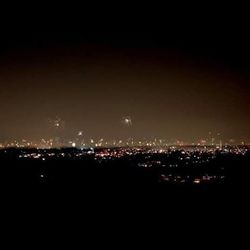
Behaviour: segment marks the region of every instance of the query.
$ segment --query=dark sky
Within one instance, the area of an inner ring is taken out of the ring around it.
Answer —
[[[216,133],[220,132],[225,139],[234,138],[238,140],[250,138],[250,102],[249,93],[250,67],[249,58],[250,54],[249,41],[245,30],[229,27],[215,30],[207,28],[200,29],[180,28],[175,26],[170,30],[166,27],[155,29],[111,31],[103,30],[94,31],[82,29],[72,30],[17,30],[3,32],[0,47],[0,81],[1,85],[0,100],[1,121],[0,126],[0,140],[15,138],[26,138],[35,139],[52,136],[53,132],[49,119],[59,117],[65,121],[64,135],[69,137],[79,130],[83,130],[85,137],[124,138],[131,136],[141,138],[163,137],[169,140],[180,139],[191,141],[208,136],[209,131]],[[121,121],[124,116],[130,116],[134,124],[128,129],[122,125]]]

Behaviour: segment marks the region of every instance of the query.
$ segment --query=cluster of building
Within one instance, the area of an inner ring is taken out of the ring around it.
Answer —
[[[20,153],[19,158],[33,158],[35,159],[57,157],[55,158],[79,158],[83,157],[87,155],[93,155],[95,159],[100,160],[108,160],[117,159],[125,157],[143,156],[144,162],[138,164],[138,166],[151,167],[159,165],[162,166],[174,167],[178,167],[177,161],[180,165],[197,164],[202,164],[210,161],[215,158],[219,154],[231,154],[242,155],[246,154],[249,150],[249,148],[245,146],[225,146],[222,148],[213,147],[209,146],[188,146],[150,147],[138,147],[125,147],[97,148],[93,147],[71,148],[54,149],[32,148],[20,148],[19,153]],[[175,163],[171,162],[171,164],[166,165],[166,162],[170,162],[169,157],[175,159]],[[164,159],[163,161],[159,160],[154,160],[156,155]]]
[[[173,141],[168,141],[164,139],[155,138],[150,140],[146,139],[135,139],[131,138],[124,140],[120,139],[114,140],[106,140],[103,138],[95,138],[84,139],[81,130],[74,139],[67,140],[60,137],[49,138],[47,139],[43,138],[39,140],[33,141],[25,139],[9,141],[7,141],[0,143],[0,148],[7,148],[11,147],[22,148],[41,148],[45,149],[66,147],[85,148],[92,147],[96,148],[100,148],[107,147],[105,148],[118,147],[149,147],[153,148],[158,147],[169,147],[172,145],[178,147],[187,147],[188,144],[191,147],[210,147],[218,149],[221,149],[225,147],[229,147],[235,145],[242,145],[240,146],[250,145],[250,144],[241,141],[237,143],[233,140],[228,140],[230,141],[224,143],[220,140],[214,141],[213,139],[211,142],[207,140],[199,140],[195,142],[186,142],[177,140]]]

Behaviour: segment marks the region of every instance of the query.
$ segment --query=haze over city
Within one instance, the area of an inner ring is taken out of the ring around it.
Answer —
[[[51,138],[58,136],[52,123],[58,118],[65,124],[59,135],[68,141],[81,131],[86,139],[126,140],[130,138],[150,140],[157,138],[172,142],[177,141],[196,142],[203,139],[210,142],[212,135],[221,134],[219,139],[225,142],[249,142],[249,128],[250,102],[248,97],[249,63],[246,59],[249,54],[249,49],[239,42],[226,36],[221,37],[217,34],[176,36],[163,30],[159,32],[47,32],[17,33],[1,41],[0,78],[2,88],[0,94],[1,121],[0,126],[0,142],[25,139],[33,141]],[[127,116],[131,120],[131,124],[123,125]]]

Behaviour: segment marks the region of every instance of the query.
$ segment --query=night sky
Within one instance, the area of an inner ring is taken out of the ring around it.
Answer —
[[[37,30],[24,32],[18,30],[3,33],[0,45],[0,109],[1,113],[0,132],[0,140],[27,138],[33,140],[53,136],[50,120],[59,117],[65,121],[64,136],[69,138],[81,129],[86,138],[99,137],[110,139],[134,137],[135,138],[163,138],[169,140],[177,139],[191,141],[207,137],[209,132],[220,133],[223,139],[250,140],[250,100],[249,95],[250,65],[249,61],[250,51],[246,31],[227,29],[225,33],[220,30],[202,30],[179,29],[175,27],[171,32],[167,29],[139,31],[87,31],[80,29],[73,31],[68,30],[52,31]],[[127,127],[122,124],[123,117],[131,117],[133,126]]]

